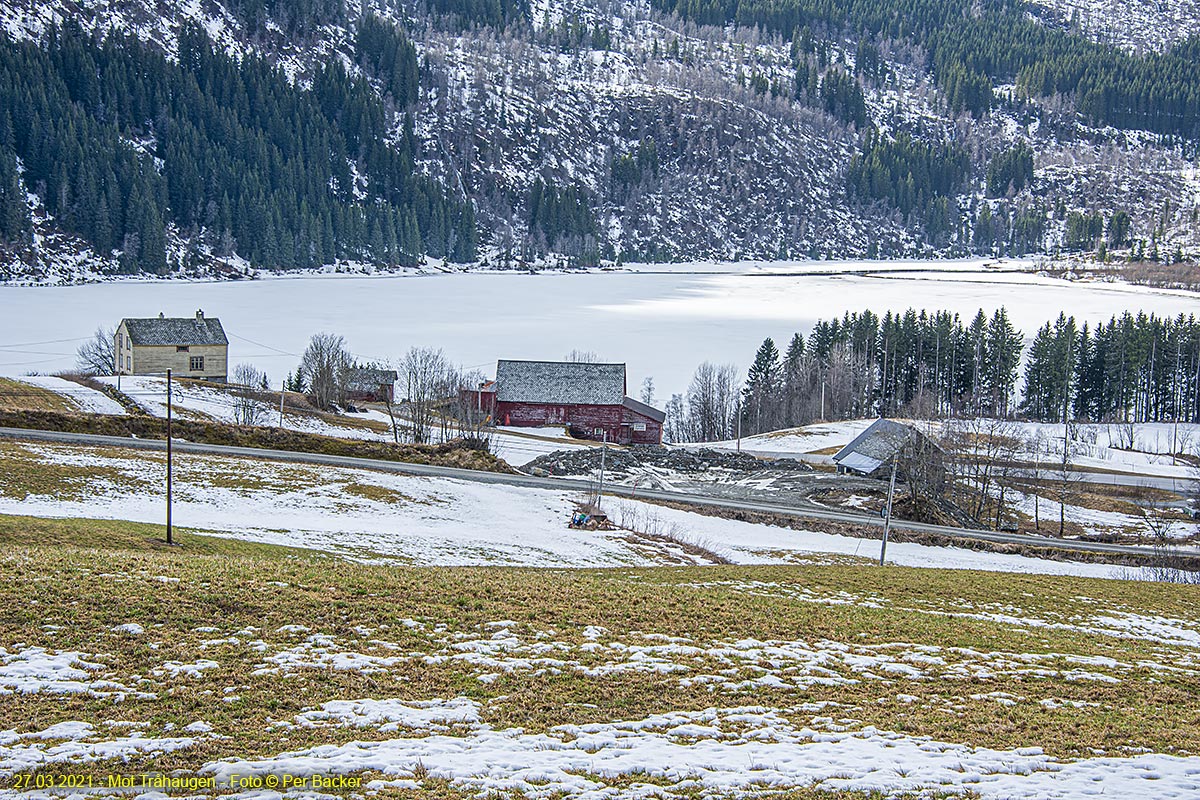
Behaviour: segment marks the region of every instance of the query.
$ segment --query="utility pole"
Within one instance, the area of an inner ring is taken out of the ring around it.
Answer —
[[[741,402],[739,398],[736,407],[736,434],[737,444],[736,449],[739,454],[741,451],[741,431],[742,425]]]
[[[600,470],[599,481],[596,498],[596,508],[600,508],[604,482],[606,453],[607,431],[602,431],[601,465]]]
[[[1180,345],[1177,345],[1176,361],[1175,370],[1172,381],[1175,388],[1172,406],[1172,415],[1173,423],[1171,453],[1173,466],[1177,465],[1178,431],[1178,420],[1180,408],[1182,402],[1180,382],[1180,370],[1181,356]]]
[[[279,414],[279,427],[284,428],[284,399],[286,391],[286,383],[281,383],[280,403]]]
[[[826,382],[823,378],[821,385],[821,421],[824,422],[826,418],[825,411],[825,398]]]
[[[166,401],[167,416],[166,429],[167,444],[166,448],[167,456],[166,479],[166,540],[169,545],[173,543],[172,534],[172,370],[167,368]]]
[[[887,501],[886,505],[884,526],[879,563],[881,567],[885,565],[886,550],[890,529],[896,474],[896,463],[897,453],[892,456],[891,473]]]

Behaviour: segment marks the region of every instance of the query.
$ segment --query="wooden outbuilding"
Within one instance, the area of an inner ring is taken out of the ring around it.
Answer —
[[[661,444],[665,413],[626,395],[626,366],[622,363],[594,363],[502,360],[497,363],[494,398],[494,420],[497,425],[524,427],[565,426],[577,438],[626,444]]]
[[[394,400],[394,389],[398,376],[396,371],[373,366],[357,366],[352,368],[347,385],[347,400],[353,402],[380,402],[389,403]]]

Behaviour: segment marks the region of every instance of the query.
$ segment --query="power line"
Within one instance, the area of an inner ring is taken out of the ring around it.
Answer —
[[[30,346],[38,346],[48,344],[55,344],[82,341],[93,338],[92,336],[72,339],[51,340],[36,342],[12,343],[0,343],[0,349],[7,348],[12,348]]]
[[[235,338],[270,350],[281,355],[285,355],[299,358],[301,356],[293,352],[287,351],[235,334],[230,334]]]
[[[51,363],[58,361],[60,358],[51,358],[42,360],[19,362],[0,362],[0,366],[22,366]]]

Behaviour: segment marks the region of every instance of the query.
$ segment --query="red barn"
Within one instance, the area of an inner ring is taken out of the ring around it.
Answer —
[[[498,362],[495,386],[495,423],[499,425],[530,427],[564,424],[576,438],[608,441],[621,444],[660,444],[665,414],[626,395],[626,368],[624,364],[609,364],[502,360]]]

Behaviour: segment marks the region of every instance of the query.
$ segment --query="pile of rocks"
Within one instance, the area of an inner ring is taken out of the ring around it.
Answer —
[[[660,446],[640,446],[628,448],[608,448],[605,458],[605,469],[613,474],[628,473],[644,467],[653,467],[688,474],[702,473],[714,469],[742,472],[755,472],[767,469],[787,469],[808,470],[808,466],[790,459],[766,461],[747,454],[703,448],[695,449],[671,448]],[[539,457],[526,465],[526,470],[534,474],[563,475],[584,475],[600,470],[601,448],[591,448],[554,452]]]

